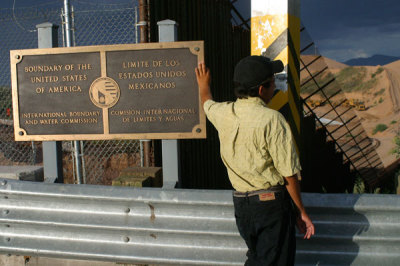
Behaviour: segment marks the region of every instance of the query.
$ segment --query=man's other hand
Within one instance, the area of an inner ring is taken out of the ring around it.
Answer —
[[[314,225],[308,215],[304,212],[302,214],[301,212],[297,218],[296,223],[296,224],[301,234],[304,234],[304,239],[310,239],[311,236],[314,235],[315,231]]]

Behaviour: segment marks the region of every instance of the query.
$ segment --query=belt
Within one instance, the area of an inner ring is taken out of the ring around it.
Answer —
[[[247,197],[259,195],[265,193],[277,192],[281,192],[285,190],[286,189],[285,186],[274,186],[267,189],[253,191],[245,192],[234,191],[233,194],[234,197]]]

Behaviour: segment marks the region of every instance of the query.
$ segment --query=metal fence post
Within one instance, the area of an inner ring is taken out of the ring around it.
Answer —
[[[139,0],[139,20],[140,20],[136,25],[136,30],[139,25],[140,31],[140,43],[148,43],[149,39],[148,37],[149,28],[148,5],[148,1],[146,0]],[[141,166],[148,167],[150,167],[150,146],[151,140],[140,140],[141,148]]]
[[[163,180],[163,188],[170,188],[181,187],[180,167],[179,140],[162,140],[162,158]],[[170,20],[164,20],[157,23],[159,31],[159,42],[173,42],[178,40],[177,33],[177,22]]]
[[[71,19],[70,4],[69,0],[64,0],[64,8],[65,34],[66,47],[71,47],[72,45],[71,24]],[[83,156],[81,153],[80,142],[78,141],[73,141],[74,145],[74,153],[76,169],[76,178],[77,184],[82,184],[83,182],[82,171],[83,173],[82,166],[82,162],[81,157]]]
[[[62,143],[59,141],[48,141],[42,142],[44,173],[44,177],[45,181],[63,183],[63,177],[62,154]],[[39,24],[35,26],[38,30],[38,48],[47,48],[58,47],[58,26],[48,22],[46,23]]]

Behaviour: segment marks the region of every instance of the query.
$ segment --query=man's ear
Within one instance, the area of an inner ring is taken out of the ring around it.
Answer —
[[[262,96],[263,92],[263,90],[265,90],[264,86],[260,85],[258,91],[259,96]]]

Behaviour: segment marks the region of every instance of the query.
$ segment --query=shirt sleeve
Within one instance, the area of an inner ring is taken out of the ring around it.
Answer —
[[[279,112],[276,116],[271,122],[271,126],[269,130],[266,135],[266,140],[268,145],[268,149],[271,156],[273,160],[274,165],[277,171],[284,177],[288,177],[298,173],[301,169],[299,158],[296,149],[294,141],[290,127],[284,118]]]
[[[205,113],[209,121],[218,129],[218,118],[219,110],[221,107],[221,103],[216,102],[213,100],[208,100],[204,103],[203,108]]]

